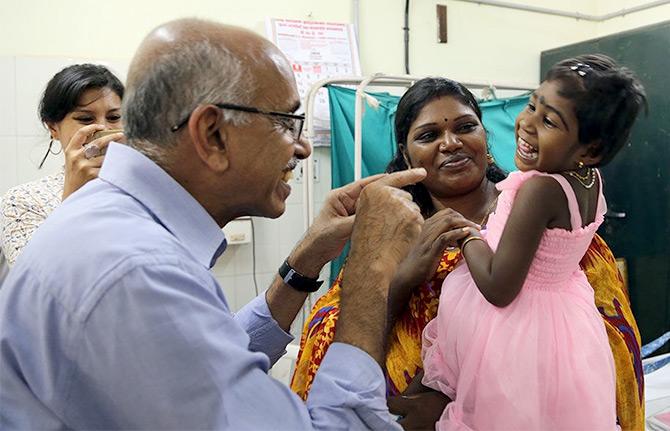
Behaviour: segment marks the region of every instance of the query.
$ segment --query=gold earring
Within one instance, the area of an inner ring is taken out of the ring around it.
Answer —
[[[585,165],[584,164],[582,161],[580,161],[577,163],[578,169],[580,169],[584,168]]]
[[[489,165],[493,165],[495,163],[495,159],[494,158],[490,152],[487,152],[487,161]]]

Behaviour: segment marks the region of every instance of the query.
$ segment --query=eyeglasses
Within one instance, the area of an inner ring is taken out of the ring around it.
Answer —
[[[305,116],[296,114],[282,112],[268,111],[261,110],[257,108],[227,103],[219,103],[214,105],[221,109],[226,109],[264,115],[278,118],[282,120],[281,124],[287,131],[291,133],[294,140],[299,140],[301,135],[302,130],[305,119]],[[181,122],[171,128],[171,132],[176,132],[187,124],[190,118],[191,114],[191,113]]]

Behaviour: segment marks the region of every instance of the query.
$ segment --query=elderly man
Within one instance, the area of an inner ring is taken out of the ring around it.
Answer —
[[[110,144],[100,176],[66,200],[38,230],[0,290],[0,429],[233,429],[396,428],[386,409],[381,361],[384,356],[390,277],[421,229],[419,209],[399,187],[422,180],[426,172],[420,169],[364,180],[332,192],[313,226],[288,257],[269,289],[234,316],[209,269],[227,246],[220,227],[240,215],[277,217],[283,213],[290,188],[285,179],[298,160],[309,156],[311,149],[301,137],[302,117],[294,114],[300,102],[289,63],[275,46],[249,31],[190,18],[158,27],[143,41],[130,67],[124,111],[128,145]],[[266,375],[269,368],[282,354],[291,337],[287,332],[308,293],[318,287],[317,277],[322,267],[339,253],[349,236],[352,240],[352,257],[344,275],[341,316],[335,339],[323,362],[306,405],[286,387]]]

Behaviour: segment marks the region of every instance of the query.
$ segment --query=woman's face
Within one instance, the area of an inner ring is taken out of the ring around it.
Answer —
[[[445,96],[427,103],[409,128],[405,153],[412,167],[425,167],[427,175],[423,183],[434,198],[448,198],[466,194],[480,185],[485,175],[487,166],[487,144],[485,131],[475,112],[468,106],[453,97]]]
[[[104,125],[108,129],[118,129],[122,128],[121,115],[121,99],[114,91],[108,88],[93,88],[85,91],[81,96],[75,108],[64,117],[61,121],[54,123],[48,125],[52,138],[60,141],[63,147],[67,146],[74,134],[82,127],[87,125],[96,124]]]

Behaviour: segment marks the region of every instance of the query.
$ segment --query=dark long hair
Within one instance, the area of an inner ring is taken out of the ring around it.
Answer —
[[[394,157],[387,167],[386,172],[390,173],[410,169],[405,159],[404,152],[407,146],[407,137],[411,126],[425,106],[436,99],[443,97],[453,97],[473,110],[481,123],[482,117],[481,110],[474,95],[463,85],[455,81],[439,77],[429,77],[420,80],[410,87],[400,100],[395,115],[395,133],[397,148]],[[424,217],[429,217],[435,212],[435,208],[427,188],[422,184],[416,184],[403,188],[411,194],[414,200],[420,208]],[[493,182],[498,182],[506,177],[506,173],[495,164],[488,165],[486,177]]]
[[[68,66],[54,75],[48,83],[40,101],[38,112],[42,123],[56,123],[62,121],[66,115],[75,109],[82,94],[89,89],[96,89],[109,88],[122,99],[124,94],[124,87],[120,80],[108,69],[104,66],[85,63]]]

